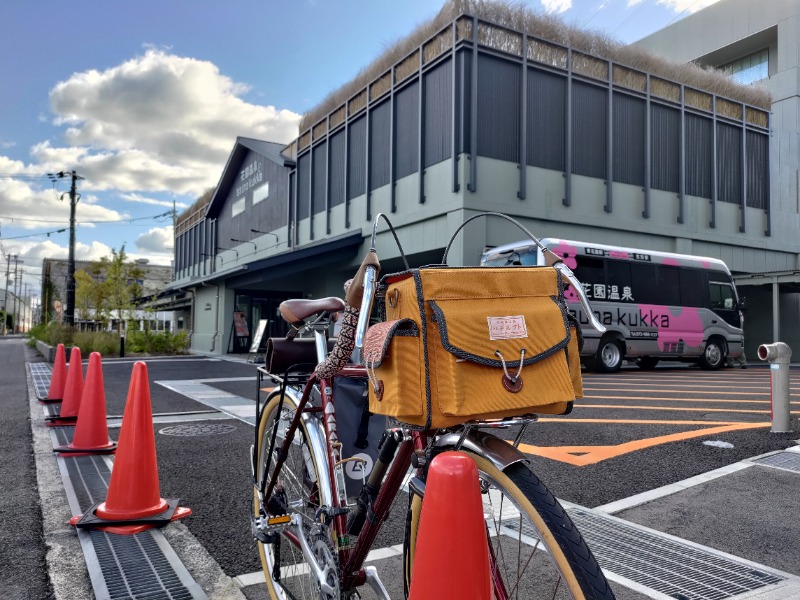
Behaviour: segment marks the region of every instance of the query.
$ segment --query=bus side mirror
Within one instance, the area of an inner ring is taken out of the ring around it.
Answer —
[[[738,308],[744,312],[747,308],[746,297],[741,297],[739,300],[739,306]]]

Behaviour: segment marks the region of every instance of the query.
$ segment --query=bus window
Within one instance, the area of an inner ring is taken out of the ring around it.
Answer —
[[[710,281],[709,286],[710,308],[720,310],[731,310],[736,308],[735,294],[733,288],[730,284]]]
[[[692,269],[686,268],[680,270],[680,283],[681,305],[691,307],[703,307],[702,276],[702,272],[698,269]]]
[[[591,299],[606,299],[606,292],[604,262],[602,258],[598,258],[582,256],[577,260],[577,265],[574,271],[576,276],[583,286],[587,294],[587,297]]]
[[[608,299],[612,301],[631,301],[631,297],[635,298],[632,293],[633,287],[631,279],[631,269],[629,263],[623,261],[607,260],[608,280]]]
[[[671,306],[679,306],[681,303],[681,293],[679,277],[679,267],[664,265],[659,265],[658,270],[658,291],[660,298],[659,304]]]
[[[633,297],[634,301],[645,304],[664,304],[663,299],[658,287],[656,265],[643,263],[631,263],[631,273]]]

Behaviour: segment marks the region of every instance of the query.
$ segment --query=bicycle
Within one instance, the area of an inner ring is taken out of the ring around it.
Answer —
[[[251,456],[254,487],[252,530],[258,545],[270,597],[277,600],[300,599],[331,600],[360,598],[359,588],[367,583],[379,598],[391,600],[376,568],[363,563],[395,500],[405,488],[409,492],[404,545],[404,589],[408,593],[417,527],[424,489],[426,467],[439,452],[458,449],[472,459],[478,467],[486,524],[494,599],[539,598],[611,599],[615,598],[596,560],[563,508],[528,466],[527,457],[516,448],[529,425],[536,420],[536,415],[488,421],[469,422],[439,430],[410,429],[400,424],[385,430],[374,465],[355,502],[348,498],[343,473],[344,461],[337,433],[333,377],[367,378],[366,367],[345,363],[353,347],[362,343],[376,288],[377,266],[373,257],[378,221],[386,216],[378,215],[374,222],[371,248],[347,293],[348,304],[337,298],[287,300],[281,306],[281,315],[291,325],[289,339],[301,331],[313,333],[316,363],[294,367],[280,374],[262,372],[280,386],[257,405],[257,426]],[[329,354],[326,335],[334,314],[346,312],[334,352]],[[568,267],[558,267],[575,290],[589,315],[593,314],[582,288]],[[517,427],[513,443],[502,440],[492,432]]]

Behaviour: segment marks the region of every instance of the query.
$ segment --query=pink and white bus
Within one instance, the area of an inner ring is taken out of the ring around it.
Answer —
[[[607,372],[618,371],[625,359],[631,360],[644,369],[652,369],[662,360],[696,362],[706,370],[723,367],[728,357],[735,358],[743,352],[742,309],[731,274],[723,261],[717,259],[550,238],[540,241],[570,267],[584,287],[596,317],[608,330],[602,335],[590,327],[574,292],[567,286],[566,294],[572,312],[580,322],[584,341],[581,357],[587,368]],[[480,264],[490,266],[543,264],[541,250],[531,241],[522,241],[486,250]]]

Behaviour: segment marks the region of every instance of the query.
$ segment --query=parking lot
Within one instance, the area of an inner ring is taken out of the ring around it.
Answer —
[[[530,456],[532,467],[562,501],[588,508],[600,507],[734,465],[751,458],[793,446],[798,434],[770,434],[769,369],[756,367],[708,372],[692,367],[680,366],[644,371],[634,367],[610,375],[584,374],[585,398],[577,403],[571,415],[542,418],[528,429],[519,447]],[[251,495],[249,452],[254,439],[253,427],[256,387],[255,366],[241,361],[195,356],[147,361],[162,498],[178,498],[194,511],[192,517],[164,529],[185,532],[219,567],[222,578],[232,578],[247,598],[265,597],[256,547],[250,533],[249,515]],[[714,532],[708,533],[723,551],[800,576],[800,571],[784,551]],[[111,438],[115,440],[124,406],[134,360],[108,360],[103,363]],[[376,547],[384,549],[389,561],[397,561],[396,548],[402,541],[400,517],[383,532]],[[620,585],[620,597],[650,597]],[[793,396],[793,422],[797,422],[798,403]],[[61,539],[75,534],[59,525]],[[41,360],[28,350],[26,361]],[[6,340],[0,350],[14,351]],[[715,512],[715,507],[702,507],[702,512]],[[52,507],[46,502],[43,506],[44,516]]]

